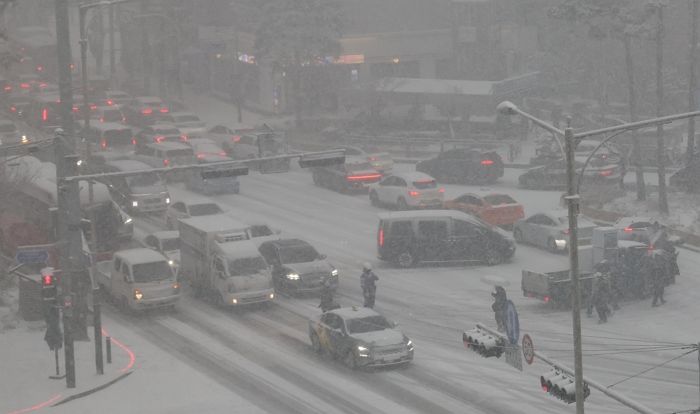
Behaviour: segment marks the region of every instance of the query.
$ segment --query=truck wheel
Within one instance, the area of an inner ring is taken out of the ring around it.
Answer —
[[[405,251],[401,253],[396,257],[396,262],[399,267],[404,268],[408,268],[412,267],[415,263],[416,260],[413,254],[409,251]]]
[[[499,254],[499,253],[495,251],[490,249],[486,253],[485,261],[488,266],[492,266],[500,264],[503,262],[503,256]]]
[[[352,350],[348,350],[343,358],[343,362],[348,368],[353,369],[357,369],[357,360],[355,355],[353,351]]]
[[[369,198],[372,206],[379,207],[380,204],[378,196],[376,192],[377,191],[372,190],[369,194]]]
[[[314,351],[314,352],[318,354],[322,353],[322,349],[320,341],[318,336],[315,331],[314,333],[313,330],[310,335],[311,344]]]

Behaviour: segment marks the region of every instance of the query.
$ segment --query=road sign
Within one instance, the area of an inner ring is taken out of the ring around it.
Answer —
[[[522,341],[522,352],[525,359],[528,365],[532,365],[534,358],[534,346],[533,342],[531,338],[528,334],[524,334]]]
[[[505,347],[505,359],[506,363],[517,369],[521,371],[523,370],[521,353],[518,344],[507,344]]]
[[[508,300],[506,307],[506,333],[509,340],[510,344],[515,345],[518,343],[519,335],[519,320],[517,312],[515,306],[511,300]]]
[[[27,264],[43,264],[48,262],[49,257],[49,253],[47,249],[43,248],[38,248],[24,249],[18,248],[15,259],[18,263]]]

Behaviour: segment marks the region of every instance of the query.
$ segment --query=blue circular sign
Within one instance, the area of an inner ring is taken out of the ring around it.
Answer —
[[[518,343],[519,335],[519,320],[517,312],[515,306],[511,300],[508,300],[506,306],[506,333],[510,343],[514,345]]]

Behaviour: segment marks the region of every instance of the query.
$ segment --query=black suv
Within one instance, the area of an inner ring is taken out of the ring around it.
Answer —
[[[314,168],[312,172],[313,180],[316,185],[324,187],[340,192],[362,191],[367,192],[369,184],[377,182],[382,178],[382,174],[377,171],[371,166],[367,160],[346,157],[345,164],[340,164]]]
[[[495,265],[508,260],[515,254],[515,242],[510,234],[499,228],[490,225],[473,216],[454,210],[424,210],[422,211],[405,211],[379,214],[379,224],[377,238],[378,255],[379,259],[392,262],[401,267],[411,267],[419,263],[472,262],[482,262],[488,265]]]
[[[495,152],[484,152],[472,149],[454,149],[440,153],[437,157],[419,162],[416,166],[416,171],[422,172],[430,175],[440,182],[471,183],[492,183],[503,176],[504,172],[504,166],[501,158],[499,154]]]

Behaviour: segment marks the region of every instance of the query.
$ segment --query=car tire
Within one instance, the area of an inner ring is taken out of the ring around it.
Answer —
[[[554,253],[558,253],[558,250],[554,238],[550,237],[547,241],[547,249],[552,252]]]
[[[321,354],[323,350],[321,345],[320,340],[316,332],[312,331],[310,335],[310,339],[312,348],[315,353],[320,354]]]
[[[485,263],[489,266],[494,266],[503,263],[504,259],[503,256],[496,251],[492,249],[488,249],[486,253],[485,258]]]
[[[397,199],[396,205],[396,209],[402,211],[410,209],[406,201],[403,197],[401,197]]]
[[[370,202],[372,206],[379,207],[380,204],[378,196],[376,192],[377,191],[372,190],[371,192],[370,190],[369,196]]]
[[[354,370],[358,368],[357,360],[356,356],[352,350],[348,350],[343,357],[343,363],[349,368]]]
[[[519,228],[515,228],[513,231],[513,236],[516,242],[519,243],[524,243],[524,237],[521,230]]]
[[[415,255],[409,251],[405,251],[400,253],[396,256],[396,263],[399,267],[404,268],[409,268],[414,266],[416,262]]]

